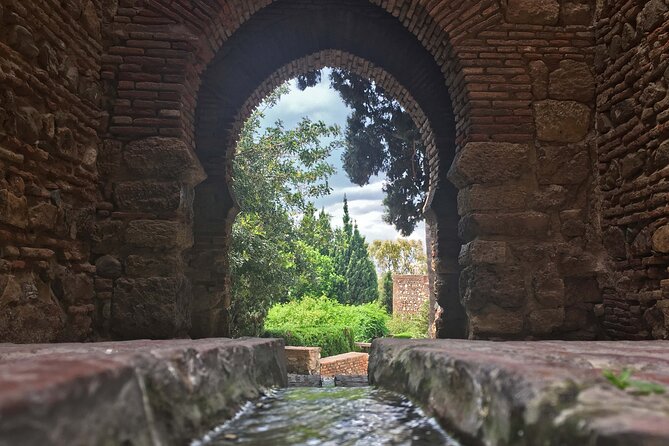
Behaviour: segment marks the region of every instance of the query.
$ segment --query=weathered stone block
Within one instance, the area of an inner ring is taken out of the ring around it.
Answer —
[[[619,227],[611,226],[603,231],[603,240],[604,246],[611,257],[615,259],[624,259],[627,255],[625,238],[624,233]]]
[[[57,222],[58,214],[58,208],[49,203],[43,202],[33,207],[28,211],[30,226],[36,229],[44,229],[48,230],[53,229]]]
[[[69,305],[88,302],[92,301],[95,294],[93,280],[87,275],[82,273],[76,274],[64,269],[59,273],[58,282],[59,282],[62,294],[62,301]]]
[[[538,139],[549,142],[556,142],[571,143],[583,140],[587,133],[590,127],[591,111],[589,107],[583,104],[573,101],[546,100],[533,103],[534,116],[537,134]]]
[[[125,148],[123,156],[127,167],[135,174],[142,178],[152,178],[181,181],[190,185],[196,185],[203,181],[206,176],[203,169],[198,160],[184,141],[177,138],[152,137],[131,142]]]
[[[664,225],[655,230],[652,237],[652,249],[657,252],[665,254],[669,252],[669,225]]]
[[[566,2],[562,4],[562,9],[561,14],[562,20],[565,25],[590,25],[593,21],[593,11],[591,8],[589,3],[583,2]]]
[[[571,209],[560,212],[561,230],[562,234],[567,237],[576,237],[583,236],[586,231],[586,224],[584,212],[580,209]]]
[[[645,151],[640,151],[633,153],[629,154],[620,160],[620,176],[624,179],[629,179],[639,175],[643,170],[646,163],[645,160],[646,160]]]
[[[168,338],[181,336],[186,333],[190,323],[190,285],[187,279],[180,277],[126,279],[123,278],[116,280],[111,310],[111,330],[122,338],[136,339],[147,338]]]
[[[8,190],[0,190],[0,222],[13,226],[24,229],[27,227],[29,222],[28,217],[27,199],[24,197],[18,197]]]
[[[669,9],[669,5],[663,0],[648,0],[637,17],[637,29],[640,29],[646,32],[653,30],[656,26],[662,22],[664,15]]]
[[[470,339],[488,338],[498,336],[505,336],[516,335],[522,333],[524,326],[523,316],[520,312],[489,308],[484,312],[470,315],[469,322],[469,327]]]
[[[504,264],[507,260],[506,252],[507,247],[505,242],[497,241],[480,240],[476,239],[466,244],[462,245],[459,257],[459,261],[460,265],[467,266],[475,264]]]
[[[122,274],[122,266],[120,261],[115,257],[108,255],[100,257],[95,263],[96,269],[96,273],[98,276],[113,279],[120,277]]]
[[[581,102],[587,103],[593,100],[595,92],[595,80],[590,69],[586,63],[566,59],[561,61],[558,69],[554,71],[550,74],[549,89],[549,94],[552,99],[565,100],[575,100]]]
[[[541,309],[532,311],[528,318],[531,333],[540,335],[549,334],[564,324],[565,314],[564,308],[556,308],[554,309]]]
[[[527,293],[525,287],[525,281],[522,268],[514,265],[495,265],[477,264],[465,268],[460,277],[460,294],[463,303],[468,312],[480,310],[489,304],[494,304],[503,308],[518,308],[526,302]]]
[[[522,210],[526,209],[528,201],[528,193],[525,187],[521,186],[508,185],[496,186],[488,186],[475,184],[459,190],[458,195],[458,211],[461,216],[476,211],[505,210],[507,211]]]
[[[102,254],[117,251],[123,246],[123,222],[119,221],[106,220],[97,222],[95,225],[92,236],[93,241],[92,252]]]
[[[579,145],[571,146],[554,146],[542,147],[538,152],[538,179],[541,184],[562,185],[579,184],[586,180],[590,174],[590,160],[587,147]]]
[[[457,154],[448,173],[448,178],[456,187],[461,188],[473,184],[489,183],[494,184],[500,184],[519,177],[528,170],[528,154],[530,149],[528,145],[507,143],[476,142],[466,144]]]
[[[565,302],[565,285],[563,281],[559,276],[557,269],[554,267],[544,268],[534,273],[532,280],[532,286],[534,293],[535,300],[543,307],[550,308],[555,308],[564,306]]]
[[[515,237],[547,237],[550,224],[550,219],[548,215],[543,213],[531,211],[530,212],[485,214],[477,213],[470,214],[460,219],[459,224],[459,235],[464,240],[471,240],[478,236],[493,235],[501,235]]]
[[[140,210],[148,212],[153,211],[161,211],[165,212],[174,211],[178,209],[181,203],[182,188],[180,183],[176,182],[134,181],[132,182],[125,182],[116,184],[114,190],[115,201],[120,210]]]
[[[549,73],[546,64],[540,60],[530,62],[529,67],[529,72],[532,82],[532,93],[535,100],[542,100],[547,98],[548,92]]]
[[[182,262],[180,256],[174,255],[162,255],[156,254],[151,256],[137,255],[129,255],[126,260],[125,264],[126,274],[132,277],[173,276],[182,270]]]
[[[661,300],[652,307],[647,310],[644,314],[644,319],[650,327],[654,339],[669,339],[669,300]]]
[[[508,0],[506,12],[506,20],[511,23],[545,25],[553,25],[557,24],[560,10],[560,6],[557,0]]]
[[[192,231],[180,222],[161,220],[134,220],[128,224],[125,234],[125,240],[132,245],[160,249],[186,248],[192,245]]]
[[[653,167],[658,170],[659,170],[669,165],[669,140],[667,140],[662,142],[654,152],[653,157]]]
[[[596,278],[594,277],[585,277],[581,278],[566,278],[565,283],[567,298],[567,304],[590,303],[599,303],[603,301],[602,293]]]
[[[0,337],[4,342],[25,343],[37,343],[54,342],[58,340],[65,325],[66,317],[65,313],[48,285],[38,278],[31,275],[18,276],[8,275],[0,275]]]
[[[287,372],[290,373],[304,375],[320,375],[320,347],[302,347],[286,346],[285,348]]]
[[[629,98],[616,103],[612,105],[610,113],[611,122],[616,125],[621,125],[632,119],[636,114],[636,104],[634,98]]]

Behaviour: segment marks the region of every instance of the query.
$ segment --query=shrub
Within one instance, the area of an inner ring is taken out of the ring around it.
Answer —
[[[394,315],[387,323],[388,328],[392,337],[399,338],[427,338],[429,321],[428,316],[429,306],[429,302],[424,302],[418,314],[410,316],[407,315],[401,316]]]
[[[383,308],[376,302],[359,305],[344,305],[324,296],[318,297],[311,297],[307,296],[300,300],[272,306],[269,311],[265,323],[265,331],[274,336],[284,337],[288,345],[320,346],[324,356],[331,351],[343,348],[344,343],[337,339],[341,339],[341,333],[345,333],[356,342],[368,342],[377,337],[387,336],[388,332],[386,325],[388,316]],[[353,345],[349,343],[350,349],[345,351],[352,351]]]
[[[267,330],[265,335],[272,337],[283,338],[288,346],[304,346],[321,347],[321,356],[325,357],[353,351],[354,347],[354,341],[351,329],[347,327],[335,326],[322,326],[318,327],[304,327],[296,328]]]

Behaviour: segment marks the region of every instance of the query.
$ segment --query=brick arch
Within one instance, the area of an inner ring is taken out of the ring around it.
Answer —
[[[191,253],[190,262],[194,270],[218,257],[223,269],[227,269],[226,257],[236,206],[228,185],[232,159],[237,138],[244,121],[265,95],[282,82],[313,69],[330,66],[348,69],[378,82],[410,112],[425,141],[430,169],[430,203],[440,199],[440,216],[428,211],[428,220],[442,239],[435,247],[447,252],[434,252],[441,261],[440,280],[436,281],[435,293],[442,306],[448,306],[451,320],[447,325],[463,337],[464,313],[459,302],[457,282],[459,276],[456,191],[445,179],[444,166],[450,166],[455,152],[455,123],[449,92],[441,67],[435,63],[434,57],[392,16],[371,5],[354,2],[340,2],[329,8],[309,8],[297,11],[284,9],[289,2],[278,2],[276,7],[269,6],[243,25],[212,61],[203,75],[197,102],[195,133],[196,152],[210,178],[196,189],[195,212],[195,247]],[[223,319],[229,304],[228,280],[225,274],[212,275],[202,280],[194,279],[195,298],[194,327],[220,326],[226,323],[211,322],[212,295]],[[298,36],[321,33],[324,26],[328,29],[327,36],[321,39],[305,40]],[[193,333],[199,337],[208,333]],[[221,241],[214,247],[213,240]],[[198,307],[198,302],[208,303]],[[293,37],[287,37],[293,29]]]
[[[344,51],[328,49],[301,58],[283,66],[276,71],[258,87],[245,102],[235,118],[233,126],[228,139],[225,143],[225,147],[234,147],[244,122],[249,118],[258,105],[278,87],[301,74],[329,67],[341,68],[373,81],[387,92],[389,96],[396,99],[405,110],[409,113],[417,128],[421,130],[421,137],[425,146],[433,154],[435,150],[435,136],[425,113],[410,92],[389,73],[383,69],[364,59]]]
[[[102,203],[93,240],[92,262],[109,255],[122,265],[122,274],[98,294],[99,325],[116,337],[170,337],[188,333],[190,302],[195,302],[195,312],[212,314],[208,322],[197,322],[198,335],[224,334],[217,322],[224,314],[225,285],[209,276],[225,277],[225,233],[219,229],[230,223],[235,206],[226,186],[231,136],[240,110],[263,82],[284,65],[328,49],[348,52],[389,72],[408,90],[430,120],[437,155],[430,166],[429,216],[439,222],[432,234],[435,295],[461,298],[467,312],[470,337],[587,337],[596,334],[595,307],[601,300],[596,198],[593,179],[595,138],[591,118],[595,103],[590,91],[595,36],[591,24],[592,2],[435,0],[238,0],[124,0],[117,9],[105,10],[100,77],[105,91],[100,136],[103,142],[98,159]],[[319,14],[321,21],[289,29],[282,49],[254,47],[276,22],[288,23],[300,14]],[[385,58],[399,35],[413,46],[410,57],[422,57],[435,87],[421,90],[405,53]],[[368,21],[347,39],[329,43],[337,34],[336,9],[361,11]],[[214,79],[226,83],[226,70],[245,72],[241,82],[216,91]],[[193,218],[193,196],[196,209],[208,208],[212,218]],[[440,120],[430,104],[441,104],[448,119]],[[371,45],[378,27],[388,33]],[[194,293],[211,299],[190,298],[190,282]],[[237,50],[247,56],[232,57]]]

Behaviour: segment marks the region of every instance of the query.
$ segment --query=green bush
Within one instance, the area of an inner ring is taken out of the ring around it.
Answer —
[[[399,338],[427,338],[429,321],[428,316],[429,306],[429,302],[425,302],[421,307],[420,313],[412,316],[394,316],[387,322],[387,326],[392,337]]]
[[[272,337],[283,338],[288,346],[309,346],[321,348],[321,356],[325,357],[349,352],[354,350],[354,341],[351,329],[347,327],[335,326],[322,326],[318,327],[306,327],[285,329],[267,330],[265,335]]]
[[[340,339],[339,333],[345,332],[356,342],[368,342],[377,337],[387,336],[388,332],[386,325],[388,316],[383,308],[376,302],[359,305],[345,305],[324,296],[318,297],[311,297],[307,296],[300,300],[272,306],[269,311],[265,323],[265,331],[269,334],[285,338],[288,345],[319,346],[323,349],[321,355],[326,356],[326,346],[335,345],[343,347],[344,343],[333,339]],[[339,348],[333,348],[327,347],[328,352]],[[345,351],[352,351],[352,343],[350,349]]]

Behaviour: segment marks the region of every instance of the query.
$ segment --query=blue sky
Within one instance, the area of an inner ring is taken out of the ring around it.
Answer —
[[[396,239],[402,236],[393,227],[383,222],[382,217],[384,211],[382,201],[384,196],[382,188],[385,177],[373,177],[368,185],[361,187],[350,182],[342,167],[341,151],[332,154],[330,161],[337,171],[330,179],[330,185],[333,189],[331,194],[316,200],[317,209],[323,207],[332,217],[333,226],[340,226],[343,213],[342,199],[345,193],[349,203],[349,211],[353,219],[357,221],[360,230],[369,242],[378,239]],[[294,128],[303,116],[309,117],[312,121],[321,120],[330,125],[338,124],[344,131],[346,124],[346,119],[350,111],[341,100],[337,92],[330,88],[326,70],[323,74],[323,82],[304,91],[298,89],[294,81],[290,83],[291,88],[289,93],[283,96],[277,105],[265,111],[264,127],[273,125],[277,120],[281,120],[286,128]],[[418,239],[424,242],[424,226],[422,222],[409,238]]]

